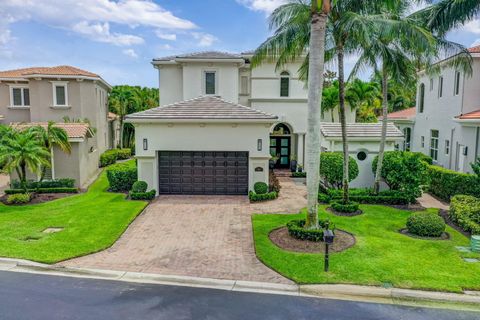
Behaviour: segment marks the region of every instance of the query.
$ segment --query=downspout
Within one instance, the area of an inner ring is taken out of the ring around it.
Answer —
[[[480,134],[480,127],[477,127],[476,134],[475,152],[475,156],[474,161],[476,161],[479,157]]]

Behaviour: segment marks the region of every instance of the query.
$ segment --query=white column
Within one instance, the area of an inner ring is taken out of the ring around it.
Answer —
[[[305,133],[298,133],[297,153],[297,161],[299,165],[304,166],[304,148],[305,142],[304,144],[305,137]]]

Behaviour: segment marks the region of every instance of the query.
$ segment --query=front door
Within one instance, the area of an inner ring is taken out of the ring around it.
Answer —
[[[275,165],[275,168],[290,168],[290,152],[291,154],[290,145],[290,137],[270,137],[270,154],[277,157],[278,159]]]

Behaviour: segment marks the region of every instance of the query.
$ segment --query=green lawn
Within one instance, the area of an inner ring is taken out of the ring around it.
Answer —
[[[335,224],[337,228],[351,232],[355,235],[357,242],[355,246],[343,252],[331,254],[329,274],[324,272],[323,255],[287,252],[274,245],[268,238],[269,231],[284,226],[289,220],[303,218],[305,213],[293,215],[253,215],[254,236],[257,255],[262,262],[283,275],[299,283],[345,283],[367,285],[392,285],[396,287],[459,292],[463,289],[480,289],[480,263],[468,263],[461,260],[462,255],[454,246],[468,246],[470,240],[448,226],[447,230],[451,236],[451,240],[435,241],[415,239],[399,234],[398,230],[405,227],[406,219],[412,213],[383,206],[365,205],[361,207],[365,214],[354,217],[339,217],[326,212],[323,205],[319,210],[320,219],[330,218]],[[480,256],[470,253],[469,256]]]
[[[109,247],[115,242],[128,226],[145,207],[148,202],[125,200],[125,194],[106,193],[108,182],[104,171],[86,193],[73,196],[41,204],[24,206],[6,206],[0,203],[0,256],[25,259],[48,263],[53,263],[99,251]],[[41,233],[47,227],[60,227],[64,228],[61,232],[49,234]],[[38,238],[38,240],[25,240],[29,238]]]

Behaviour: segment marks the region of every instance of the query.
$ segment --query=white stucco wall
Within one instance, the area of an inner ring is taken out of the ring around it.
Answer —
[[[249,151],[249,190],[253,189],[254,182],[268,182],[269,138],[269,130],[272,123],[247,123],[243,124],[225,123],[183,123],[169,124],[165,123],[145,124],[135,124],[136,132],[136,155],[138,162],[139,179],[147,182],[150,188],[158,189],[157,151]],[[263,151],[257,151],[257,139],[262,139]],[[143,150],[143,138],[148,139],[148,150]],[[256,167],[262,167],[264,172],[254,172]]]

